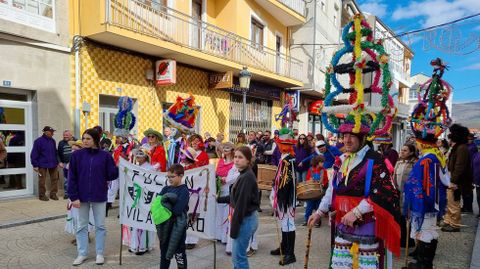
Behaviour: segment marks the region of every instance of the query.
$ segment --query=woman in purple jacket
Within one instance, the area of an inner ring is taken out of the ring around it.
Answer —
[[[73,263],[74,266],[80,265],[87,259],[88,251],[88,234],[89,214],[90,208],[92,208],[95,224],[96,264],[104,264],[104,246],[106,233],[105,224],[105,214],[107,198],[107,182],[118,178],[118,170],[111,155],[107,152],[100,149],[100,134],[94,129],[88,129],[82,134],[83,149],[76,151],[72,154],[69,166],[68,183],[68,196],[72,202],[73,207],[79,208],[79,222],[76,234],[78,256]]]
[[[306,179],[307,172],[309,168],[309,165],[303,165],[299,166],[300,163],[313,152],[304,134],[301,134],[298,139],[297,145],[295,147],[295,167],[297,182],[304,182]]]

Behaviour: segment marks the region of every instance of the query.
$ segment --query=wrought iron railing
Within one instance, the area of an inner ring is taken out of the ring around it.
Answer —
[[[303,16],[305,16],[305,1],[303,0],[276,0],[293,10],[299,14]]]
[[[156,4],[151,1],[141,0],[105,0],[106,6],[106,23],[115,26],[164,40],[244,65],[290,78],[301,81],[303,63],[294,58],[253,42],[240,36],[222,29],[216,26],[196,19],[178,11]]]

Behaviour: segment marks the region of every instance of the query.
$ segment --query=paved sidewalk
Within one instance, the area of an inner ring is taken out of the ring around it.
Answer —
[[[63,200],[60,196],[58,201],[51,200],[47,201],[41,201],[36,197],[31,197],[0,201],[0,229],[47,220],[58,218],[63,218],[66,214],[66,208],[67,200]]]
[[[31,268],[70,268],[72,262],[76,255],[76,248],[70,242],[74,237],[64,232],[65,218],[61,217],[53,220],[0,229],[0,268],[26,269]],[[303,208],[299,208],[297,212],[297,236],[295,253],[297,257],[297,262],[287,267],[279,267],[278,258],[269,255],[269,251],[278,245],[275,225],[268,209],[260,214],[259,250],[253,257],[249,258],[251,268],[267,269],[274,268],[303,268],[307,229],[301,225],[303,214]],[[452,268],[464,269],[470,267],[472,252],[478,220],[474,215],[462,215],[462,223],[466,225],[460,233],[440,233],[438,252],[435,261],[435,268],[443,269]],[[100,267],[94,264],[94,239],[90,245],[90,259],[81,268],[158,268],[159,260],[159,248],[142,256],[136,256],[123,248],[123,265],[119,267],[118,263],[120,244],[120,226],[117,219],[118,209],[111,211],[106,221],[107,230],[106,249],[106,264]],[[39,218],[48,214],[65,214],[65,200],[42,202],[32,198],[0,202],[1,209],[0,214],[3,223],[10,223],[14,221],[22,221],[22,215],[25,219]],[[330,228],[326,225],[313,229],[309,268],[327,268],[329,259]],[[202,240],[195,249],[187,251],[189,268],[200,269],[213,268],[213,246],[211,242]],[[217,268],[222,269],[231,268],[231,257],[225,254],[225,246],[217,243]],[[394,260],[394,268],[401,268],[404,263],[403,257]],[[25,212],[20,216],[15,216],[16,212]],[[12,216],[12,221],[5,216]],[[268,203],[263,203],[265,209]]]

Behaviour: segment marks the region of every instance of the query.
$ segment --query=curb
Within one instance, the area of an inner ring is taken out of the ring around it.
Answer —
[[[470,269],[473,269],[480,268],[480,219],[477,227],[476,235],[474,244],[472,254]]]
[[[31,224],[36,223],[53,220],[61,218],[66,218],[67,214],[60,214],[62,215],[57,215],[42,217],[32,219],[16,221],[14,222],[2,224],[0,224],[0,229],[3,229],[10,228],[18,226]]]
[[[58,215],[54,215],[24,220],[17,221],[9,223],[0,224],[0,229],[5,229],[19,226],[31,224],[48,221],[67,217],[67,214],[60,214]],[[117,206],[113,206],[112,209],[116,209],[119,207]]]

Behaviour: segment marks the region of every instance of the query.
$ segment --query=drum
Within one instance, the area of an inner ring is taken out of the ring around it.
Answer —
[[[324,190],[320,182],[316,182],[311,180],[304,182],[298,183],[296,187],[297,197],[298,200],[316,200],[321,199],[324,195]]]
[[[257,176],[258,183],[258,187],[260,190],[264,190],[271,191],[276,172],[277,167],[272,165],[259,164],[258,167],[258,178]]]

